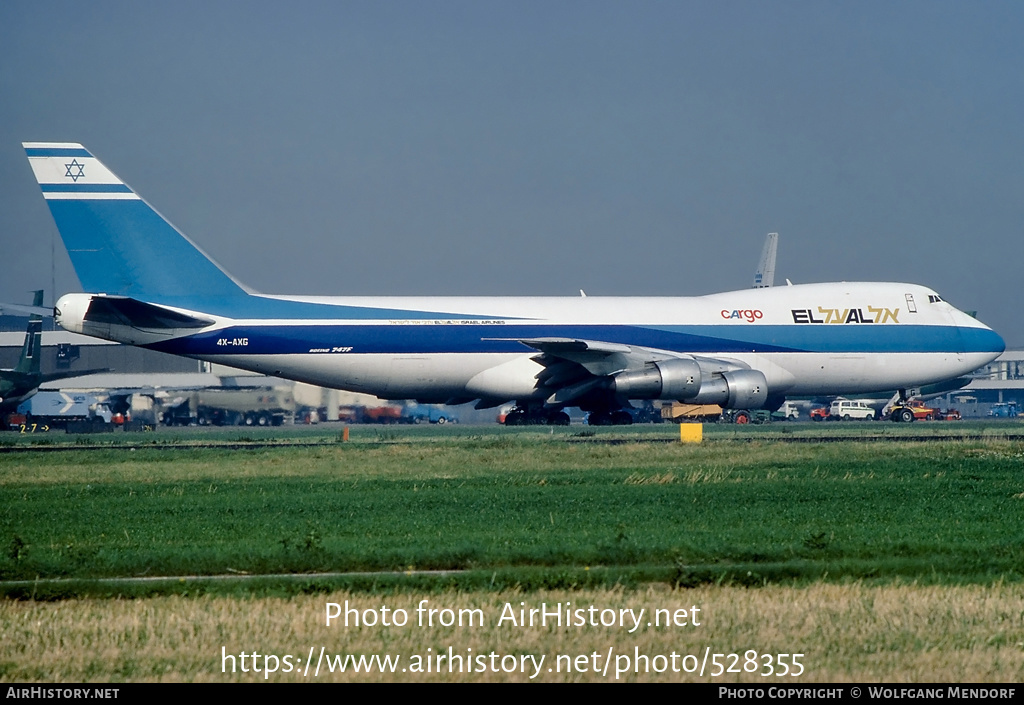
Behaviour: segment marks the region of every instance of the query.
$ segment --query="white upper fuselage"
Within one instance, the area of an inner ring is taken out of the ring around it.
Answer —
[[[941,381],[967,373],[994,359],[1003,349],[1002,339],[983,324],[941,300],[930,288],[900,283],[828,283],[744,290],[697,297],[247,297],[243,307],[228,301],[202,306],[175,305],[176,310],[201,315],[216,322],[204,329],[151,334],[135,329],[107,331],[111,339],[323,385],[396,398],[530,397],[540,366],[531,360],[538,353],[517,341],[534,338],[570,338],[634,346],[680,356],[690,355],[733,361],[764,373],[773,394],[803,395],[870,392]],[[57,304],[61,311],[71,305],[73,294]],[[65,314],[60,324],[78,330]]]

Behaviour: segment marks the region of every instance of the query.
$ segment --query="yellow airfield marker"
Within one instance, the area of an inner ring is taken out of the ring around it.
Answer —
[[[683,443],[702,443],[703,427],[703,423],[680,423],[680,441]]]

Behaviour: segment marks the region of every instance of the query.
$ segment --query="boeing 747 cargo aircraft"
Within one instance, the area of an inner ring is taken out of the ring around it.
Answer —
[[[628,423],[630,400],[677,400],[736,408],[774,408],[789,395],[856,394],[919,386],[963,375],[995,359],[1005,348],[1000,336],[926,287],[907,283],[824,283],[752,289],[694,297],[324,297],[263,295],[241,284],[174,227],[79,143],[24,143],[28,158],[85,291],[61,296],[54,313],[60,325],[70,331],[333,388],[369,393],[382,398],[451,403],[476,402],[479,409],[515,401],[506,423],[568,423],[567,406],[591,412],[591,423]]]

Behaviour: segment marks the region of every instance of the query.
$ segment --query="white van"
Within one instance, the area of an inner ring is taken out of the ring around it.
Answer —
[[[859,401],[843,400],[836,400],[830,405],[829,414],[831,419],[840,420],[849,420],[853,419],[864,420],[872,420],[876,418],[875,410],[863,402]]]

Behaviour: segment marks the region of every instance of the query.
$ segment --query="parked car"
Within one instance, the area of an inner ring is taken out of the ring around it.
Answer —
[[[1016,418],[1019,414],[1017,402],[999,402],[994,404],[993,404],[989,412],[989,416],[995,417],[1012,418]]]
[[[834,400],[830,406],[829,411],[829,416],[838,420],[872,420],[876,418],[876,414],[874,408],[861,401],[849,400]]]

